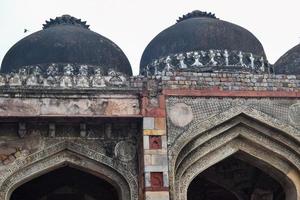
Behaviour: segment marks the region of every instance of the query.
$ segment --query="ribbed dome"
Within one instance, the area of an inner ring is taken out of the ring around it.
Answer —
[[[17,42],[7,53],[4,58],[1,67],[1,72],[6,73],[17,71],[21,66],[38,65],[45,69],[50,63],[63,64],[80,64],[101,66],[105,74],[110,68],[128,75],[132,75],[132,70],[129,62],[126,56],[118,46],[108,39],[97,33],[90,30],[86,24],[79,19],[77,19],[68,15],[64,15],[53,20],[47,21],[42,30],[34,33]]]
[[[146,65],[147,65],[155,59],[177,53],[200,50],[207,51],[211,49],[220,50],[239,51],[251,53],[257,56],[261,56],[265,58],[265,55],[263,47],[257,38],[247,30],[239,26],[216,18],[213,14],[199,11],[194,11],[186,15],[179,19],[176,24],[166,29],[157,35],[149,44],[144,51],[140,64],[141,72]]]
[[[276,74],[292,74],[299,75],[300,73],[300,44],[297,45],[288,51],[282,56],[278,59],[274,65],[274,69]]]

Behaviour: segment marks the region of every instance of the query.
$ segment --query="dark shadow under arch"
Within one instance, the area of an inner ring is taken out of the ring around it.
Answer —
[[[187,200],[216,200],[220,199],[227,200],[258,200],[262,199],[277,200],[285,200],[285,192],[282,185],[269,175],[263,171],[249,163],[242,158],[246,155],[243,153],[236,153],[210,167],[195,177],[188,187]]]
[[[22,167],[17,166],[10,174],[3,178],[4,182],[2,182],[0,190],[0,199],[6,200],[10,200],[12,194],[17,188],[34,179],[66,165],[72,166],[102,179],[107,181],[117,189],[120,200],[134,200],[138,199],[137,192],[137,184],[130,173],[125,174],[125,169],[120,166],[113,166],[113,164],[109,158],[105,157],[101,154],[90,152],[85,148],[76,149],[69,145],[66,147],[66,143],[61,143],[44,150],[37,156],[32,157],[30,156],[25,159],[30,162]]]
[[[300,190],[299,184],[300,180],[299,171],[299,151],[296,150],[299,148],[299,143],[288,130],[284,133],[279,127],[263,123],[255,118],[238,114],[221,121],[221,123],[213,124],[209,123],[209,128],[205,122],[202,122],[193,127],[188,129],[174,144],[169,152],[170,158],[170,178],[171,198],[175,200],[187,200],[188,194],[188,188],[191,183],[196,177],[207,169],[233,155],[239,153],[243,153],[242,160],[259,169],[275,180],[281,185],[285,193],[285,199],[290,200],[296,200],[299,198]],[[214,120],[218,121],[218,118]]]
[[[10,200],[101,200],[119,200],[119,195],[117,189],[111,184],[107,181],[91,174],[83,171],[79,169],[72,166],[63,166],[40,176],[25,183],[14,190],[11,196]]]
[[[189,187],[188,191],[188,195],[187,199],[190,200],[208,200],[206,199],[213,200],[221,200],[219,199],[226,200],[240,200],[230,191],[229,191],[223,187],[210,181],[206,179],[201,177],[197,177],[191,184]]]

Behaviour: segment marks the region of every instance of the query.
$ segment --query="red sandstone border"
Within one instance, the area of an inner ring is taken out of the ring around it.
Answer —
[[[163,89],[162,94],[168,96],[177,96],[206,97],[275,97],[296,98],[300,98],[300,92],[292,91],[227,91],[221,90],[218,88],[212,88],[208,89],[197,90],[193,89]]]

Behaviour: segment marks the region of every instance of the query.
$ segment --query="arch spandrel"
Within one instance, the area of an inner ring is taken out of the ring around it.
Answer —
[[[240,107],[220,114],[209,119],[210,123],[205,123],[206,121],[197,124],[193,127],[189,127],[187,131],[180,135],[169,150],[169,158],[170,184],[172,199],[177,200],[185,200],[188,186],[193,179],[197,175],[214,164],[221,161],[229,156],[241,151],[249,155],[254,158],[255,162],[264,163],[264,168],[272,170],[272,176],[276,176],[281,177],[280,184],[288,184],[295,189],[292,196],[291,194],[288,199],[300,199],[300,188],[299,184],[300,176],[300,143],[297,136],[299,131],[288,125],[283,125],[277,120],[259,111],[246,107]],[[220,142],[219,144],[214,141],[217,137]],[[214,153],[221,149],[219,155]]]
[[[300,142],[300,135],[299,130],[290,125],[286,124],[286,123],[274,118],[271,116],[248,106],[236,106],[238,107],[233,107],[221,113],[215,115],[211,117],[194,124],[193,126],[189,127],[187,131],[177,137],[174,143],[171,143],[169,153],[172,157],[176,157],[178,152],[193,138],[200,134],[215,128],[222,124],[221,128],[226,129],[226,126],[224,126],[224,122],[228,124],[232,118],[233,119],[238,116],[244,115],[267,126],[283,132],[284,134],[288,135],[296,141]]]
[[[218,132],[218,134],[214,134],[214,132],[209,132],[215,137],[212,137],[208,140],[202,142],[203,137],[199,137],[197,140],[201,141],[197,147],[191,147],[190,143],[180,153],[175,166],[175,170],[179,172],[179,166],[189,166],[189,163],[193,162],[193,160],[197,160],[197,158],[213,150],[218,148],[227,143],[240,137],[244,138],[256,145],[261,147],[271,152],[275,155],[279,157],[284,157],[291,162],[295,163],[296,166],[300,166],[300,154],[297,145],[287,141],[283,140],[287,138],[276,137],[275,131],[272,135],[259,131],[249,124],[238,124],[223,132]],[[195,141],[196,139],[192,140]],[[290,146],[286,145],[289,144]],[[214,148],[211,147],[214,146]]]
[[[181,150],[176,161],[176,166],[178,165],[177,163],[182,161],[186,154],[187,154],[194,150],[206,142],[215,137],[220,137],[220,134],[224,134],[227,132],[232,132],[231,129],[235,129],[238,127],[243,127],[248,130],[252,129],[256,131],[261,137],[263,136],[267,137],[272,138],[287,146],[293,151],[299,152],[300,148],[299,146],[300,142],[294,138],[290,135],[283,132],[275,129],[264,124],[258,121],[254,122],[253,119],[246,115],[241,114],[215,127],[196,136],[186,145]],[[255,126],[252,125],[255,123]],[[228,137],[228,135],[225,136]],[[235,135],[236,136],[237,132]]]
[[[113,159],[82,146],[79,144],[67,142],[62,142],[27,157],[13,164],[4,172],[8,175],[2,177],[0,188],[0,199],[9,200],[11,194],[16,188],[25,183],[48,172],[66,165],[70,165],[97,176],[107,181],[117,188],[120,194],[120,199],[129,199],[136,200],[138,199],[137,182],[135,178],[126,168],[126,166],[118,165],[114,165]]]
[[[183,148],[187,146],[187,143],[191,142],[198,136],[202,134],[205,135],[205,133],[209,139],[212,135],[211,131],[212,132],[223,132],[230,128],[235,126],[239,122],[231,121],[233,119],[242,115],[247,116],[250,120],[254,120],[254,124],[258,122],[262,124],[266,127],[275,128],[273,129],[282,132],[293,143],[297,143],[298,152],[300,148],[299,145],[300,142],[299,131],[293,127],[289,125],[287,125],[268,115],[252,108],[245,106],[240,107],[234,107],[226,111],[212,117],[206,120],[200,122],[191,127],[185,132],[178,137],[175,142],[170,145],[168,150],[169,154],[170,164],[170,174],[174,173],[172,167],[176,165],[177,159],[183,159],[179,157],[179,155]]]

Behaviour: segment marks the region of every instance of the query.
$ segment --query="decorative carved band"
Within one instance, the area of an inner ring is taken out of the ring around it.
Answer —
[[[153,75],[159,75],[167,73],[165,72],[180,71],[205,72],[234,72],[239,71],[239,72],[264,73],[269,73],[273,72],[272,67],[264,57],[258,56],[253,54],[240,51],[216,50],[209,50],[207,51],[196,51],[174,54],[154,60],[153,62],[146,66],[146,67],[142,74],[146,76]]]
[[[50,65],[46,67],[34,66],[24,66],[18,70],[20,71],[9,74],[0,74],[0,86],[29,86],[52,87],[60,87],[64,88],[81,87],[121,87],[128,86],[129,83],[125,75],[112,69],[108,70],[107,75],[103,75],[103,68],[99,66],[77,65],[65,64],[67,65],[62,66],[54,64],[50,64]]]

